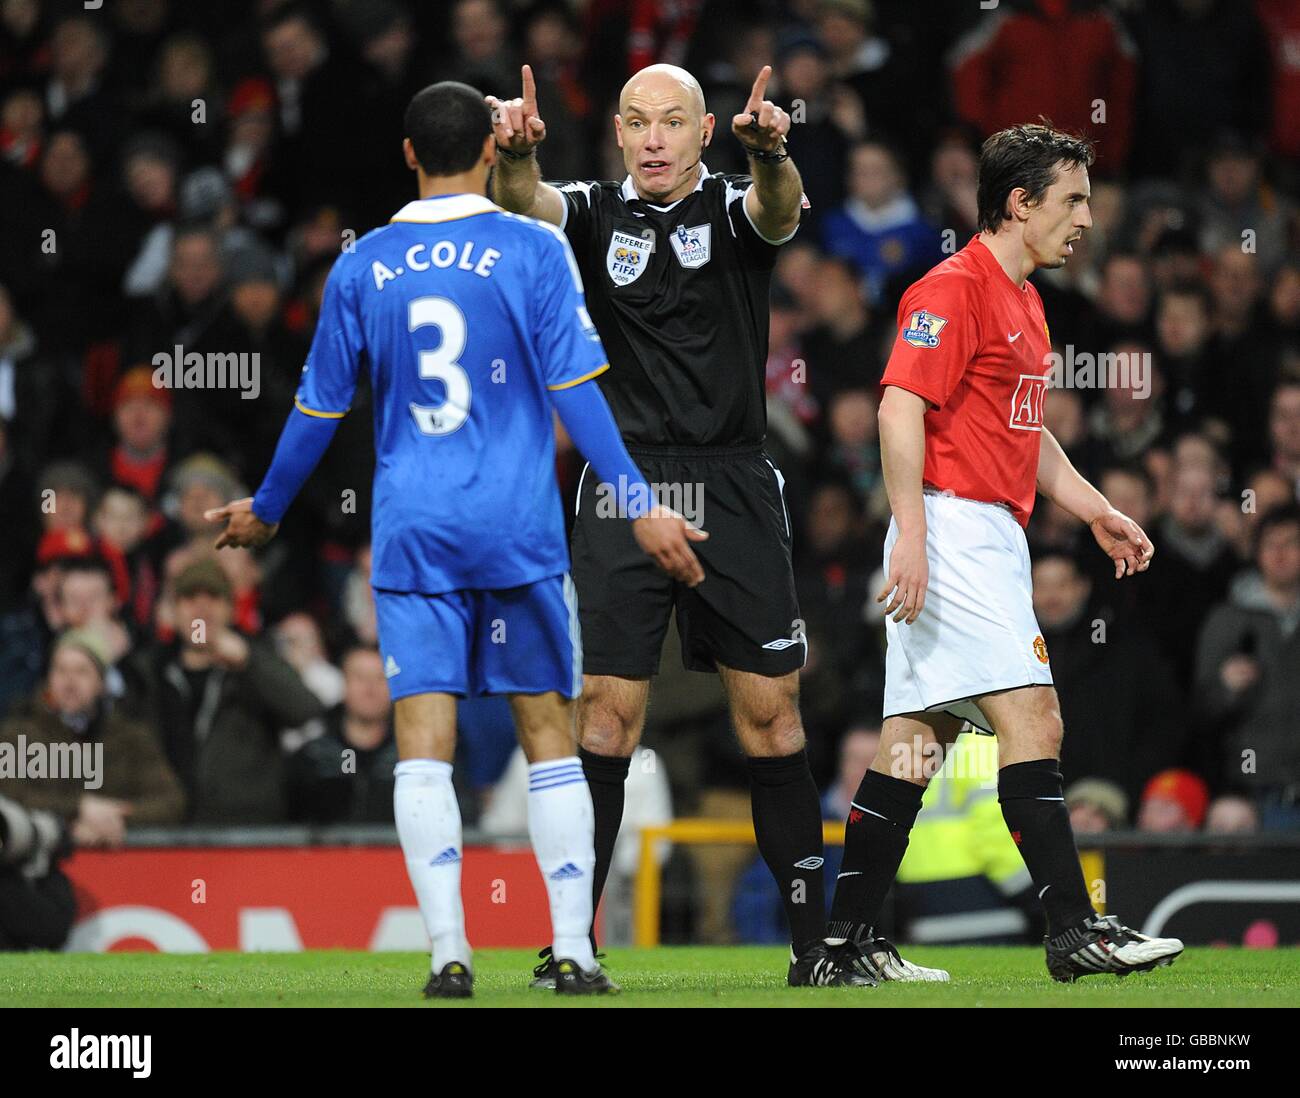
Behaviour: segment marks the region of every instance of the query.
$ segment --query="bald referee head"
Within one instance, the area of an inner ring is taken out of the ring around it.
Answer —
[[[686,70],[671,64],[654,64],[631,76],[620,93],[619,111],[614,120],[617,140],[623,152],[625,166],[641,198],[660,204],[673,202],[694,190],[704,149],[711,143],[716,118],[708,112],[699,82]]]

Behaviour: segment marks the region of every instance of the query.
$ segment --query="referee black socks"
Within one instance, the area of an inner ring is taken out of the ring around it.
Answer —
[[[593,917],[592,944],[595,949],[594,920],[609,872],[625,806],[625,785],[630,769],[631,757],[606,756],[594,754],[579,746],[578,753],[592,798],[594,818],[595,867],[593,877]]]
[[[910,832],[920,808],[924,790],[922,786],[868,769],[851,804],[846,827],[843,861],[832,905],[827,937],[861,941],[869,937],[906,851]]]
[[[825,918],[824,863],[820,797],[804,751],[782,757],[746,757],[751,779],[752,815],[759,851],[773,875],[780,890],[791,931],[793,949],[797,957],[823,938]]]
[[[1049,936],[1058,935],[1093,915],[1093,910],[1086,888],[1063,794],[1063,780],[1058,760],[1048,758],[1012,764],[999,769],[998,793],[1004,819],[1027,867],[1047,916]]]

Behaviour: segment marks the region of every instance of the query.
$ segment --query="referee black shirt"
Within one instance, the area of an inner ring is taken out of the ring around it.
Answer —
[[[693,193],[665,207],[639,199],[630,176],[623,182],[552,182],[565,199],[561,227],[570,241],[583,278],[588,306],[609,358],[611,368],[597,379],[626,441],[630,446],[678,448],[758,446],[766,431],[765,386],[771,273],[782,241],[769,242],[759,235],[744,209],[744,195],[753,181],[746,175],[710,174],[701,163],[699,181]]]

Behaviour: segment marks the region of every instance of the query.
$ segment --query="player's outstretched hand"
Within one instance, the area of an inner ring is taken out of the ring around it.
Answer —
[[[891,551],[888,575],[884,586],[876,598],[877,603],[889,599],[884,612],[886,617],[892,615],[895,622],[914,623],[925,605],[925,596],[928,585],[928,562],[925,550],[925,532],[914,535],[900,534]]]
[[[741,113],[734,116],[732,122],[733,134],[745,145],[767,152],[776,151],[791,128],[791,119],[788,113],[771,101],[764,98],[765,89],[772,72],[771,65],[766,65],[760,72],[754,83],[748,100]]]
[[[1117,580],[1148,569],[1155,550],[1153,544],[1139,525],[1126,515],[1112,508],[1092,520],[1089,526],[1098,544],[1115,563],[1115,576]]]
[[[530,66],[526,64],[522,66],[522,96],[511,100],[502,100],[490,95],[484,97],[492,112],[493,130],[497,144],[515,153],[526,154],[543,141],[546,135],[545,124],[538,114],[535,82]]]
[[[675,580],[694,588],[705,579],[703,569],[689,542],[706,540],[709,535],[671,508],[660,505],[653,508],[648,515],[633,520],[632,527],[634,535],[642,550],[654,560],[656,564]]]
[[[266,544],[274,537],[279,524],[267,525],[252,510],[252,497],[247,497],[207,511],[203,514],[207,521],[226,523],[225,529],[215,543],[217,549],[228,546],[233,547],[256,548]]]

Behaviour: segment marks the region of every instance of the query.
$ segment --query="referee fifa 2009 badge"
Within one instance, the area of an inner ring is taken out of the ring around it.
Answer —
[[[653,240],[644,238],[614,229],[606,258],[608,273],[616,286],[625,286],[637,280],[648,266],[653,247]]]

